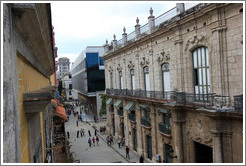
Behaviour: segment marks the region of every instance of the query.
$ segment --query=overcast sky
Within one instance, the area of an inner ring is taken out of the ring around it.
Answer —
[[[58,56],[57,61],[61,57],[68,57],[70,60],[70,62],[74,62],[81,52],[88,46],[103,46],[108,38],[109,43],[113,40],[113,36],[115,33],[117,41],[118,40],[122,39],[123,27],[126,27],[126,31],[128,34],[134,31],[136,23],[136,18],[138,17],[140,21],[138,22],[142,26],[148,22],[149,10],[151,6],[154,11],[153,14],[156,17],[176,6],[176,2],[158,1],[157,2],[141,1],[132,2],[128,1],[120,1],[116,2],[110,1],[86,1],[88,2],[82,1],[67,2],[65,1],[55,1],[51,3],[52,19],[52,23],[54,27],[56,47],[58,47]]]

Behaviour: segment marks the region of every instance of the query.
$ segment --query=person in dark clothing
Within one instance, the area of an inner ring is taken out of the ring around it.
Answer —
[[[143,163],[144,161],[143,155],[142,154],[139,160],[140,163]]]
[[[77,137],[79,137],[79,129],[77,132]]]
[[[78,119],[76,122],[76,123],[78,127]]]
[[[69,132],[67,130],[67,136],[69,140]]]
[[[97,129],[95,129],[95,136],[97,136]]]
[[[89,136],[91,136],[90,130],[88,130]]]
[[[126,146],[126,159],[128,157],[130,160],[129,152],[129,148],[130,147]]]

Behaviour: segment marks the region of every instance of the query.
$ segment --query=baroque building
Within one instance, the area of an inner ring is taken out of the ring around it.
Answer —
[[[243,3],[200,3],[188,8],[188,4],[177,3],[176,7],[156,18],[151,8],[147,24],[140,26],[137,18],[134,32],[127,35],[125,27],[123,30],[122,39],[117,41],[115,34],[110,46],[106,40],[104,58],[105,66],[106,93],[107,103],[108,132],[118,138],[125,137],[127,145],[139,156],[143,154],[146,162],[163,162],[192,163],[196,162],[233,163],[243,162],[243,37]]]
[[[70,60],[67,58],[65,57],[60,58],[58,60],[59,70],[57,74],[59,79],[60,79],[66,74],[70,72]]]

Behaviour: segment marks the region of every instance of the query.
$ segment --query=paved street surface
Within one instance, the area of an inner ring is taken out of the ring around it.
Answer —
[[[79,159],[81,163],[112,163],[112,162],[116,163],[120,162],[122,163],[133,162],[139,162],[139,160],[136,155],[132,152],[130,150],[130,160],[125,158],[126,153],[125,152],[125,146],[120,148],[120,150],[118,147],[117,140],[114,139],[114,143],[111,147],[106,144],[106,139],[107,135],[105,134],[100,134],[99,130],[101,125],[102,126],[106,125],[107,121],[106,120],[98,122],[95,124],[93,115],[86,115],[86,121],[88,122],[83,122],[79,121],[78,126],[76,126],[76,122],[77,118],[71,113],[70,118],[69,116],[69,121],[65,123],[65,126],[66,134],[68,130],[70,134],[70,136],[69,141],[71,146],[70,151],[72,153],[75,160]],[[88,130],[92,131],[91,132],[91,138],[96,138],[94,134],[94,127],[96,127],[98,131],[99,139],[99,145],[97,146],[95,142],[95,146],[89,147],[88,141],[89,137]],[[77,137],[77,130],[81,130],[79,129],[84,128],[85,132],[85,136],[80,137],[80,133],[78,139]],[[79,107],[78,107],[74,110],[79,112]],[[84,111],[81,113],[84,114]]]

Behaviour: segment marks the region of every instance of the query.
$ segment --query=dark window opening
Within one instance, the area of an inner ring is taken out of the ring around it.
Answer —
[[[213,151],[211,147],[195,142],[194,141],[195,151],[195,162],[198,163],[213,163]]]
[[[194,85],[198,85],[198,69],[194,69]]]
[[[243,13],[243,9],[241,9],[240,8],[239,13]]]

